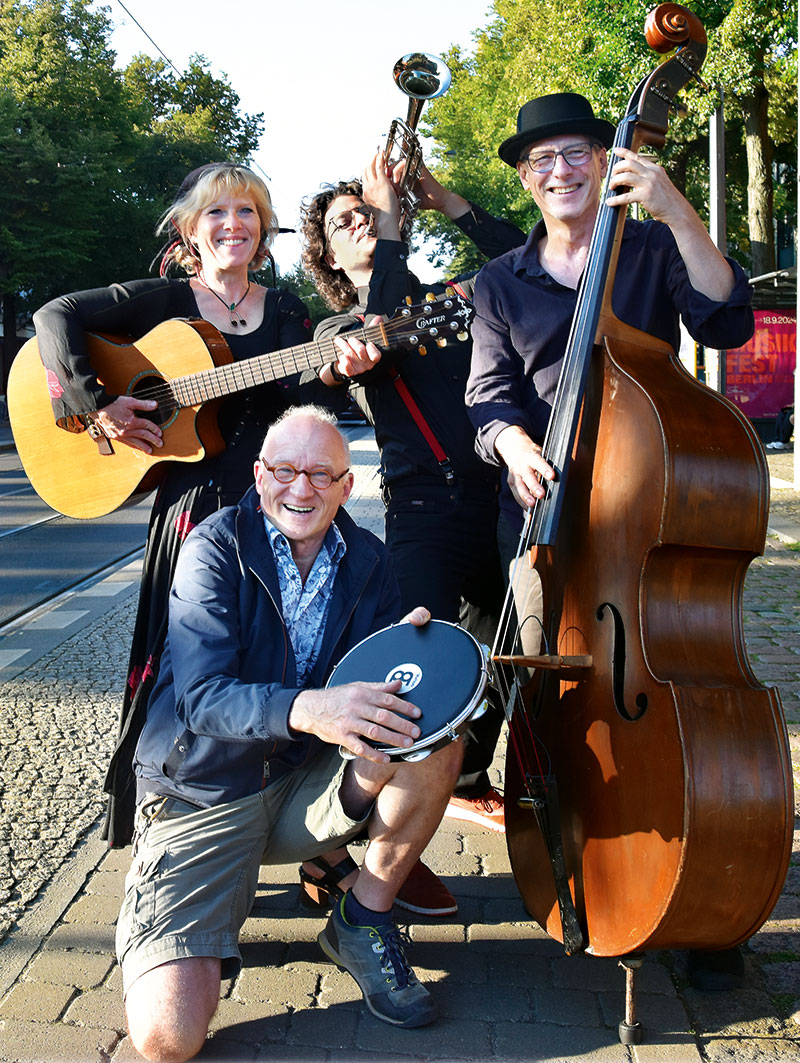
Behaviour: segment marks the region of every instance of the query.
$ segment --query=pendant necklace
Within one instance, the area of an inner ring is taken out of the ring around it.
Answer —
[[[198,278],[211,294],[215,296],[226,308],[230,316],[230,325],[235,328],[240,326],[245,327],[247,323],[237,309],[242,302],[247,298],[251,287],[251,282],[248,280],[247,288],[242,296],[238,301],[229,303],[215,291],[208,286],[201,276]]]

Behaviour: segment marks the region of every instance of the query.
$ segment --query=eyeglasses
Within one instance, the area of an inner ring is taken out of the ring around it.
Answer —
[[[531,170],[535,173],[549,173],[554,169],[557,158],[562,155],[568,165],[577,167],[586,164],[591,157],[593,149],[598,145],[587,142],[580,142],[566,147],[560,151],[550,151],[524,157],[521,161],[527,162]]]
[[[333,476],[328,470],[320,467],[309,470],[303,469],[297,469],[289,463],[284,463],[274,466],[268,466],[265,457],[260,457],[261,462],[264,466],[274,477],[279,483],[288,484],[294,482],[299,475],[305,474],[314,488],[323,490],[328,488],[334,483],[338,483],[349,471],[349,467],[337,476]]]
[[[372,219],[372,212],[368,207],[361,205],[362,206],[344,210],[329,220],[327,232],[327,237],[329,240],[334,233],[343,229],[349,229],[352,225],[356,215],[360,215],[369,219]]]

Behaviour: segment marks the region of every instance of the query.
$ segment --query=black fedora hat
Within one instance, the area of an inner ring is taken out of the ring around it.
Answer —
[[[519,109],[517,120],[517,133],[503,141],[498,150],[499,157],[510,166],[515,166],[519,160],[521,151],[525,146],[539,140],[562,134],[581,133],[594,137],[607,148],[613,144],[616,128],[606,120],[596,118],[589,102],[584,96],[576,93],[554,93],[530,100]]]

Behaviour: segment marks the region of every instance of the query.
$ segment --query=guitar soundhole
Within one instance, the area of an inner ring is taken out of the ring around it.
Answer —
[[[177,410],[176,405],[167,385],[160,376],[153,374],[140,376],[128,393],[133,397],[140,399],[156,399],[159,403],[154,411],[140,411],[139,415],[162,427],[175,418]]]

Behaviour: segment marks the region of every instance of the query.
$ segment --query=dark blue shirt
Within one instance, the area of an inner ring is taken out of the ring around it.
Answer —
[[[474,299],[476,312],[472,327],[473,345],[472,363],[466,394],[470,417],[477,433],[477,450],[487,463],[502,464],[494,448],[496,436],[507,426],[521,426],[535,442],[541,442],[547,428],[578,295],[576,290],[563,286],[548,274],[539,261],[538,242],[546,235],[543,222],[537,223],[524,245],[486,264],[476,278]],[[740,266],[728,259],[735,275],[735,287],[726,303],[711,301],[692,287],[670,228],[658,222],[626,220],[613,292],[613,310],[620,320],[667,342],[677,351],[680,343],[679,317],[695,340],[715,349],[739,348],[754,331],[750,286]],[[501,507],[520,523],[521,512],[503,479]]]

